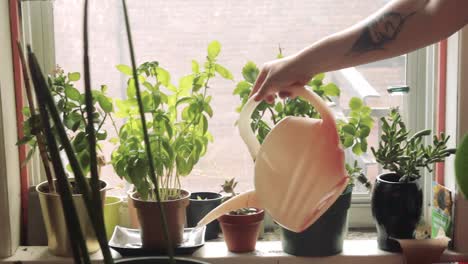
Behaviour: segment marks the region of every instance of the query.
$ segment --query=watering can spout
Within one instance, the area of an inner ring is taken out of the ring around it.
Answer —
[[[251,207],[260,208],[262,207],[259,202],[256,195],[254,190],[249,191],[231,198],[214,209],[210,212],[202,219],[198,222],[197,227],[205,226],[214,220],[225,214],[238,209]]]

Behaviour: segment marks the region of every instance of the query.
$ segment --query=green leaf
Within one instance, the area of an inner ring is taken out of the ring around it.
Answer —
[[[250,83],[252,84],[255,83],[256,80],[259,73],[259,69],[257,68],[256,64],[250,61],[243,67],[242,72],[242,74],[245,80]]]
[[[71,86],[67,85],[66,87],[65,85],[65,95],[69,98],[73,100],[78,101],[81,99],[81,95],[79,91],[75,88]]]
[[[29,117],[31,116],[31,112],[29,107],[23,107],[22,112],[25,117]]]
[[[322,82],[325,77],[325,73],[320,73],[316,75],[313,77],[314,82],[315,81],[319,81]]]
[[[344,132],[350,135],[354,136],[356,131],[355,132],[355,128],[353,126],[349,125],[346,125],[342,127],[343,132]]]
[[[362,139],[368,137],[370,133],[370,128],[366,126],[362,127],[360,129],[360,138]]]
[[[362,152],[366,152],[367,150],[368,144],[366,140],[364,139],[362,139],[361,142],[360,147],[361,145],[361,150]]]
[[[360,123],[361,121],[361,124],[370,128],[373,126],[373,122],[374,122],[372,118],[373,117],[367,116],[363,117],[362,116]]]
[[[344,148],[348,148],[352,146],[354,142],[354,138],[351,136],[348,135],[344,137],[344,139],[343,144]]]
[[[196,60],[192,60],[192,72],[195,73],[199,73],[199,64]]]
[[[133,72],[131,67],[127,65],[121,64],[120,64],[116,66],[117,70],[121,71],[120,72],[129,76],[133,76]]]
[[[240,95],[242,98],[242,96],[250,94],[251,88],[252,86],[253,85],[245,81],[240,81],[242,82],[239,82],[233,92],[234,95]]]
[[[213,111],[210,105],[206,103],[204,103],[203,108],[204,106],[204,110],[211,118],[213,115]]]
[[[202,115],[203,131],[203,135],[205,135],[207,133],[208,129],[208,120],[205,115]]]
[[[221,50],[221,44],[217,41],[212,41],[208,46],[208,56],[211,60],[212,59],[216,58],[219,54]]]
[[[357,155],[362,155],[362,148],[360,143],[356,143],[353,147],[352,149],[353,153],[355,153]],[[367,149],[367,144],[366,147]]]
[[[274,108],[276,112],[282,112],[283,110],[283,104],[280,102],[278,102],[275,106],[275,108]]]
[[[361,109],[361,113],[364,115],[371,115],[372,111],[372,110],[371,108],[367,106],[363,106]]]
[[[101,85],[101,91],[104,95],[107,91],[108,89],[108,86],[106,85]]]
[[[356,97],[352,97],[349,102],[349,105],[350,109],[354,111],[357,110],[361,109],[363,107],[363,103],[362,100]]]
[[[340,96],[340,90],[337,85],[333,84],[334,83],[330,83],[326,85],[322,87],[322,88],[327,96]]]
[[[69,81],[70,81],[74,82],[79,80],[81,75],[80,74],[79,72],[71,72],[73,73],[68,73],[68,77]]]
[[[166,88],[170,83],[170,78],[171,80],[170,73],[168,71],[160,67],[159,66],[156,70],[157,76],[158,81],[164,85]]]
[[[100,95],[98,98],[98,102],[100,106],[105,113],[111,113],[113,110],[113,105],[110,99],[103,95]]]
[[[128,81],[127,92],[127,97],[130,98],[135,98],[136,96],[136,87],[135,80],[132,78],[131,77]]]
[[[192,75],[187,75],[183,77],[179,80],[179,89],[183,91],[184,90],[190,90],[192,88],[194,77],[194,75],[190,74]]]
[[[193,101],[193,98],[191,97],[182,97],[184,98],[180,98],[176,103],[176,107],[177,106],[181,104]]]
[[[215,68],[216,72],[217,72],[224,78],[229,80],[233,80],[234,78],[231,72],[227,69],[219,64],[215,64]]]
[[[98,131],[96,134],[97,141],[98,140],[105,140],[107,137],[107,132],[105,131]]]

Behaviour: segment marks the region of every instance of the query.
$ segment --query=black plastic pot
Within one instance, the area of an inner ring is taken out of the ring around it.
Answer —
[[[299,256],[330,256],[342,252],[344,238],[346,234],[347,226],[348,210],[350,206],[351,202],[352,187],[350,185],[345,191],[329,209],[312,225],[304,231],[300,233],[296,233],[283,228],[281,228],[282,242],[283,251],[289,254]]]
[[[167,257],[140,257],[138,258],[127,258],[116,260],[115,259],[114,263],[127,264],[169,264],[169,258]],[[176,258],[176,264],[209,264],[209,263],[201,261],[183,258]]]
[[[422,208],[423,196],[421,187],[418,181],[413,181],[406,183],[398,181],[400,177],[395,173],[387,173],[377,176],[372,197],[372,213],[376,222],[378,237],[378,247],[383,250],[394,252],[402,252],[398,242],[391,238],[404,239],[410,239],[414,238],[414,232],[422,214]]]
[[[191,194],[190,199],[190,203],[187,209],[187,223],[188,227],[195,227],[200,220],[208,213],[222,203],[222,195],[218,193],[210,192],[196,192]],[[213,239],[218,238],[219,233],[221,232],[219,224],[217,220],[216,220],[207,225],[205,235],[205,240]]]

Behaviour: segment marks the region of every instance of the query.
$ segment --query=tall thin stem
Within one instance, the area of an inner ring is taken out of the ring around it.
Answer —
[[[52,160],[52,164],[56,175],[63,210],[67,229],[70,236],[70,241],[74,257],[75,263],[84,263],[89,264],[90,260],[85,241],[78,219],[78,215],[72,198],[72,193],[70,189],[68,180],[65,173],[58,148],[56,140],[53,134],[46,105],[46,99],[47,95],[51,96],[46,82],[43,76],[36,58],[28,46],[28,52],[29,64],[34,84],[35,91],[39,104],[39,108],[41,119]],[[56,127],[60,127],[60,123],[54,122]]]
[[[55,193],[55,187],[49,161],[47,154],[44,136],[43,134],[44,132],[41,124],[39,132],[37,131],[36,137],[40,155],[44,168],[47,180],[49,187],[49,192]],[[30,84],[30,80],[22,47],[19,41],[17,42],[21,64],[22,67],[24,84],[26,92],[29,107],[32,119],[37,117],[36,112],[35,105]]]
[[[164,231],[164,235],[166,240],[168,244],[168,248],[170,263],[175,263],[174,258],[174,252],[169,234],[166,216],[162,206],[161,199],[159,191],[159,183],[155,173],[154,161],[152,155],[151,148],[143,106],[140,90],[139,81],[136,66],[134,50],[130,26],[126,1],[122,0],[125,22],[130,53],[131,62],[132,66],[133,77],[135,81],[136,95],[138,103],[144,139],[148,161],[149,167],[149,174],[151,179],[155,186],[155,193],[158,206],[161,213],[161,218]]]
[[[86,131],[88,142],[88,149],[90,154],[91,190],[92,203],[89,207],[94,206],[95,212],[94,231],[99,242],[105,263],[113,263],[112,256],[108,244],[105,227],[100,189],[98,170],[96,147],[96,141],[93,116],[93,101],[91,88],[89,56],[88,37],[88,0],[85,0],[84,5],[83,43],[84,49],[83,55],[84,73],[86,112],[87,120]]]

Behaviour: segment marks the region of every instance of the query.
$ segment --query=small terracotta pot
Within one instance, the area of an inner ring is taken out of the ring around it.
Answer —
[[[257,213],[246,215],[236,215],[226,214],[217,219],[220,223],[223,234],[229,251],[238,253],[254,251],[259,233],[261,224],[263,220],[264,216],[264,210],[260,209],[257,209]]]
[[[139,222],[141,226],[141,231],[142,247],[145,249],[159,251],[161,252],[167,250],[168,244],[165,238],[163,226],[161,221],[160,210],[157,201],[146,201],[139,199],[139,193],[132,193],[130,196],[137,211]],[[190,193],[185,190],[181,190],[181,198],[174,200],[162,201],[161,204],[165,213],[168,226],[169,234],[171,241],[172,247],[179,246],[183,240],[183,234],[186,215],[186,207],[188,206]]]

